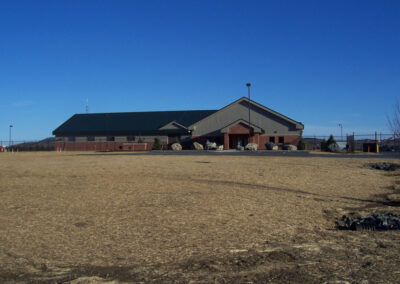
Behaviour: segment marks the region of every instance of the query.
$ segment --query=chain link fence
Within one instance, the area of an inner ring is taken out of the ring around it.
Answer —
[[[0,140],[0,148],[3,148],[3,151],[15,151],[13,152],[20,151],[54,151],[55,149],[54,142],[54,138],[46,138],[48,139],[40,140],[7,140]]]
[[[379,145],[379,151],[400,151],[400,137],[394,133],[377,133],[363,134],[359,134],[353,133],[340,136],[333,137],[337,142],[342,145],[349,151],[367,151],[369,145],[372,152],[372,144]],[[321,149],[321,143],[329,139],[330,135],[324,135],[320,136],[314,135],[315,136],[310,135],[308,136],[303,136],[306,143],[307,150],[316,150]]]
[[[370,144],[370,151],[374,147],[373,144],[378,144],[380,151],[400,151],[400,136],[393,133],[382,133],[374,132],[376,133],[364,134],[360,134],[354,133],[333,137],[341,146],[349,151],[365,151]],[[55,151],[55,138],[47,138],[42,140],[0,140],[0,148],[6,151]],[[321,149],[321,143],[328,140],[330,135],[308,135],[303,137],[306,143],[306,150],[317,150]]]

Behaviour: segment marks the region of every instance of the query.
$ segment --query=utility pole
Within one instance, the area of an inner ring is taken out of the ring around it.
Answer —
[[[11,130],[13,126],[14,125],[10,125],[9,128],[9,148],[11,145]]]
[[[343,125],[344,124],[340,123],[338,125],[341,129],[341,141],[343,141]]]
[[[248,118],[249,122],[248,120],[249,128],[249,140],[251,136],[251,129],[250,114],[250,89],[251,85],[252,84],[248,83],[246,85],[248,88],[248,101],[249,99],[248,104]],[[250,141],[247,142],[250,143]]]

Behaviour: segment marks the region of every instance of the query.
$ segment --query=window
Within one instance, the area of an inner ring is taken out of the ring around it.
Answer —
[[[107,140],[106,137],[102,136],[96,136],[95,139],[96,142],[105,142]]]
[[[282,143],[283,145],[284,141],[284,137],[282,136],[280,137],[279,138],[279,143]]]
[[[115,141],[115,137],[113,136],[107,136],[107,141]]]
[[[275,143],[275,137],[269,137],[269,142],[274,143]]]
[[[127,141],[135,141],[135,136],[127,136]]]
[[[95,141],[95,137],[93,136],[88,136],[87,139],[87,141]]]
[[[68,142],[75,142],[75,137],[68,137]]]

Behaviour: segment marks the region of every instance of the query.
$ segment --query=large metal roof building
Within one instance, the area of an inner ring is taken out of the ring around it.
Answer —
[[[156,137],[166,146],[172,142],[179,140],[188,149],[194,141],[204,144],[208,140],[224,146],[224,149],[236,148],[239,144],[243,146],[249,142],[258,144],[259,149],[264,149],[267,142],[272,142],[279,145],[288,144],[297,144],[304,128],[303,124],[266,107],[245,97],[243,97],[219,110],[198,110],[110,113],[75,114],[52,132],[56,137],[56,148],[67,150],[128,150],[143,149],[139,144],[144,144],[146,150],[150,149]]]

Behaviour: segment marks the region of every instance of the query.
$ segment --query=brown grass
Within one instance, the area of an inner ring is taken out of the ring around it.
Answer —
[[[348,213],[369,214],[378,211],[400,213],[399,207],[386,205],[389,199],[399,200],[398,176],[366,168],[364,164],[378,160],[330,158],[179,156],[95,155],[79,153],[0,153],[0,282],[58,281],[62,282],[85,276],[94,276],[128,282],[152,281],[173,282],[197,281],[226,283],[231,282],[318,282],[338,280],[361,281],[365,279],[383,282],[397,281],[400,276],[400,232],[357,232],[339,231],[335,229],[335,220]]]

